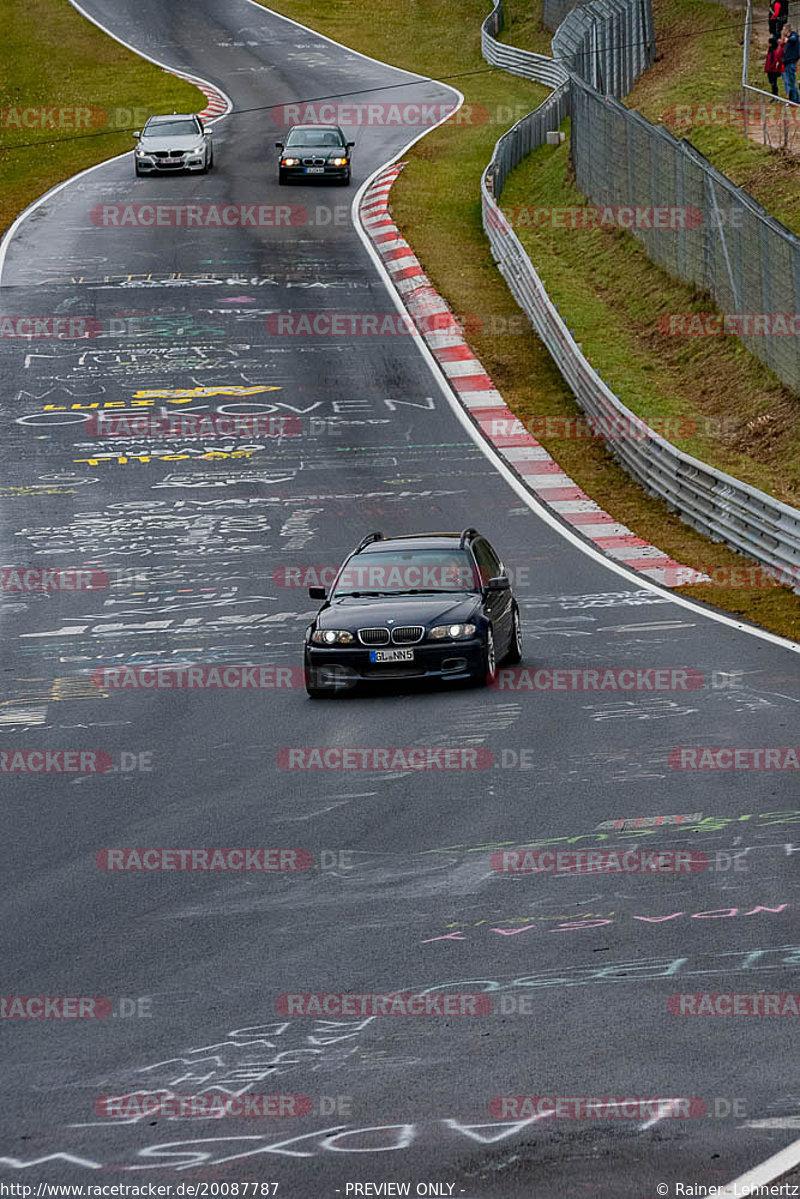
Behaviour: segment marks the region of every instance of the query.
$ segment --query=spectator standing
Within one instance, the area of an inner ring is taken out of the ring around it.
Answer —
[[[797,68],[800,57],[800,39],[796,31],[792,30],[788,22],[784,29],[781,40],[783,47],[783,77],[787,98],[794,103],[800,103],[800,93],[798,93],[796,78]]]
[[[781,32],[787,18],[784,9],[784,0],[771,0],[769,15],[769,29],[770,37],[780,38]]]
[[[773,96],[779,96],[778,79],[783,75],[783,43],[774,35],[770,40],[764,68],[767,73]]]

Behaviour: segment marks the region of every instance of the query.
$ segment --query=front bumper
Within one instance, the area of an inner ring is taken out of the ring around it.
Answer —
[[[351,166],[336,166],[325,164],[321,170],[307,167],[301,164],[297,166],[279,166],[279,172],[284,179],[301,180],[308,182],[316,180],[341,180],[349,177]]]
[[[478,636],[460,641],[434,642],[427,641],[406,647],[414,651],[413,662],[376,663],[370,662],[370,650],[362,646],[350,647],[343,646],[325,647],[305,644],[305,667],[308,680],[313,686],[337,691],[350,690],[361,684],[376,684],[404,680],[464,680],[475,676],[483,667],[485,659],[484,641]]]
[[[153,157],[136,158],[136,162],[140,171],[145,171],[153,173],[175,173],[185,171],[202,171],[205,164],[205,159],[204,155],[185,156],[180,163],[168,163],[164,160]]]

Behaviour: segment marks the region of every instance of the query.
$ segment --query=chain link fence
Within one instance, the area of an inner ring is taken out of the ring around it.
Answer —
[[[628,93],[637,79],[655,60],[655,42],[650,0],[593,0],[588,5],[571,11],[556,32],[552,42],[553,55],[570,72],[575,74],[604,94],[620,97]]]
[[[800,339],[790,322],[786,332],[768,333],[775,315],[800,313],[800,240],[765,211],[762,206],[713,167],[688,141],[676,139],[668,130],[651,125],[643,117],[573,76],[571,83],[571,147],[577,187],[598,206],[664,207],[679,217],[669,228],[631,227],[631,233],[643,245],[649,257],[669,273],[709,293],[747,348],[793,390],[800,393]]]
[[[504,69],[554,86],[552,95],[499,139],[481,181],[483,223],[498,269],[556,363],[580,405],[597,427],[616,430],[605,442],[628,472],[650,493],[663,499],[696,529],[796,580],[800,571],[800,511],[688,455],[660,437],[618,399],[584,357],[498,204],[508,175],[533,150],[546,142],[568,115],[571,119],[571,147],[578,188],[598,205],[684,209],[688,215],[683,227],[632,229],[651,257],[669,272],[712,293],[723,311],[761,313],[800,311],[800,243],[753,200],[713,168],[697,150],[624,107],[612,94],[603,95],[576,72],[586,70],[593,79],[592,56],[595,48],[607,88],[622,89],[631,71],[646,68],[654,52],[649,0],[629,0],[634,19],[626,28],[644,50],[632,65],[623,53],[610,55],[607,31],[594,39],[582,19],[594,12],[596,21],[619,21],[610,0],[596,0],[567,17],[555,81],[548,80],[543,56],[502,46]],[[745,337],[741,338],[781,377],[800,381],[797,337]],[[502,27],[502,0],[483,24],[482,42],[487,60],[501,66],[495,35]]]
[[[542,9],[542,23],[550,32],[555,32],[569,12],[590,0],[543,0]]]

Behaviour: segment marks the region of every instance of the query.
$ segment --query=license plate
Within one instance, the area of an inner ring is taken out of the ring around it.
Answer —
[[[320,166],[316,166],[312,167],[306,167],[306,173],[324,173],[324,167]]]
[[[370,650],[370,662],[374,663],[409,662],[414,660],[414,653],[413,649],[392,649],[388,650]]]
[[[176,165],[182,162],[182,158],[172,157],[168,157],[163,160],[165,164],[170,165]]]

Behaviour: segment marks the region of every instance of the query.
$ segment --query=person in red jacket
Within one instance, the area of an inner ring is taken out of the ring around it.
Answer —
[[[769,48],[766,57],[764,69],[767,74],[770,83],[773,96],[779,96],[778,81],[783,73],[783,46],[777,37],[773,36],[769,42]]]

